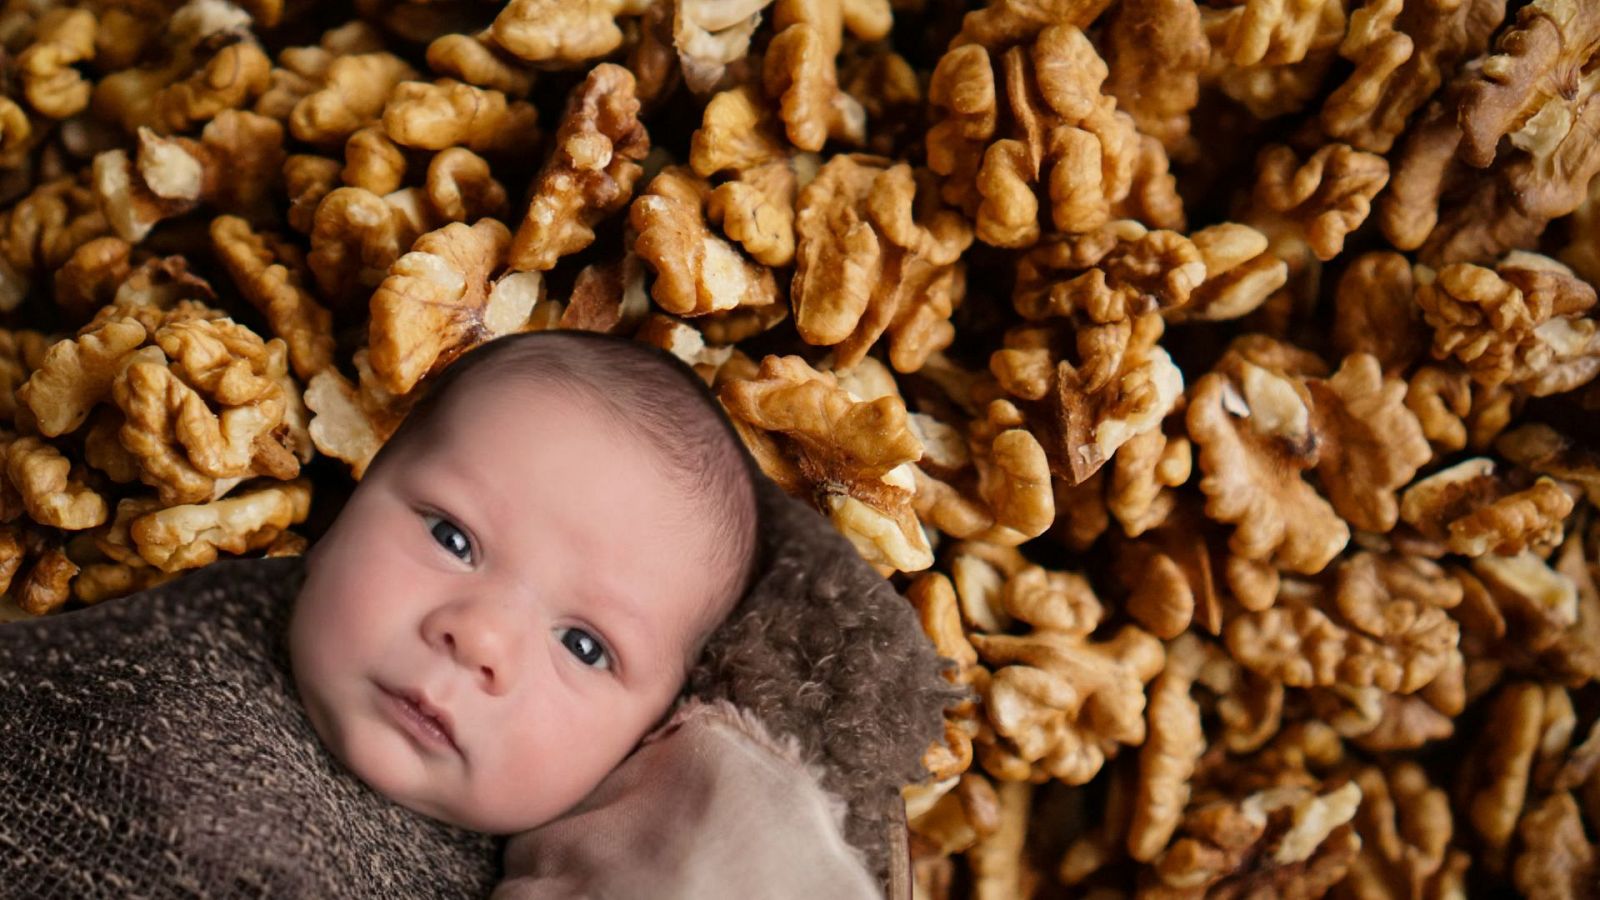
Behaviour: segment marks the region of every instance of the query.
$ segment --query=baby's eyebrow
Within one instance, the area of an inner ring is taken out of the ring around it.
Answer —
[[[598,578],[586,585],[584,592],[585,599],[615,612],[615,614],[636,623],[644,618],[643,611],[632,602],[627,592],[619,590],[617,586]]]

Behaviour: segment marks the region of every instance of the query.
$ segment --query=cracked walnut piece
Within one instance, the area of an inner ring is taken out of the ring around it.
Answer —
[[[530,204],[516,232],[510,250],[510,267],[519,270],[545,271],[553,267],[561,257],[581,250],[594,241],[594,226],[628,203],[643,169],[638,162],[649,150],[649,137],[638,118],[640,104],[634,93],[634,76],[626,68],[604,62],[594,67],[581,84],[574,88],[554,140],[552,153],[538,176]]]

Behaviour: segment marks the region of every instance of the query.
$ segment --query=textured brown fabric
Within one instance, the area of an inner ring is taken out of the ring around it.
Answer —
[[[629,900],[744,900],[757,897],[875,900],[883,895],[860,853],[843,838],[844,800],[829,795],[819,784],[820,771],[802,761],[797,740],[777,741],[756,718],[725,701],[706,702],[695,699],[683,704],[666,724],[652,734],[575,809],[553,822],[511,838],[506,848],[506,880],[496,889],[492,900]]]
[[[943,737],[943,709],[971,696],[970,690],[953,685],[941,674],[955,664],[939,656],[908,601],[871,566],[827,518],[765,477],[757,480],[762,555],[757,582],[710,641],[690,675],[687,693],[706,699],[724,699],[759,719],[772,735],[799,740],[801,758],[822,768],[821,786],[848,804],[844,836],[864,854],[869,869],[887,890],[892,872],[907,865],[904,851],[895,852],[894,828],[904,828],[901,787],[928,776],[920,760],[932,742]]]
[[[441,824],[377,795],[323,749],[294,691],[285,638],[289,614],[304,573],[303,556],[221,561],[139,594],[56,616],[0,626],[0,896],[35,899],[116,897],[483,898],[499,877],[503,840]]]

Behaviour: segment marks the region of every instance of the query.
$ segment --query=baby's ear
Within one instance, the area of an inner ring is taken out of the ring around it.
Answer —
[[[762,522],[760,567],[750,590],[712,638],[690,675],[689,690],[705,699],[727,699],[755,714],[775,734],[797,737],[807,759],[824,767],[824,786],[850,803],[846,837],[864,852],[881,878],[887,871],[887,817],[901,786],[924,778],[923,753],[943,732],[943,709],[969,696],[941,674],[952,662],[939,656],[910,605],[826,518],[763,476],[756,479]]]

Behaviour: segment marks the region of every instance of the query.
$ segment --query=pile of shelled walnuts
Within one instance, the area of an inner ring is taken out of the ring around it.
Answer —
[[[1600,318],[1600,5],[1586,0],[996,0],[971,9],[954,0],[188,0],[8,0],[0,10],[0,473],[0,618],[37,615],[133,593],[225,556],[301,553],[317,497],[358,479],[425,383],[471,347],[512,332],[569,327],[623,335],[668,349],[702,374],[770,478],[816,506],[904,595],[979,701],[951,711],[925,783],[906,789],[918,892],[924,897],[1443,897],[1508,888],[1536,898],[1590,897],[1600,876],[1600,442]]]

